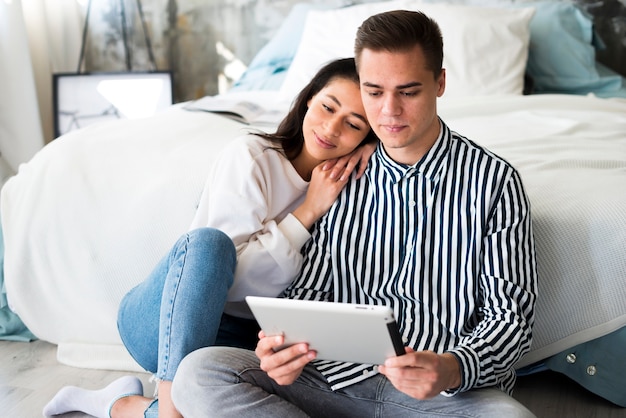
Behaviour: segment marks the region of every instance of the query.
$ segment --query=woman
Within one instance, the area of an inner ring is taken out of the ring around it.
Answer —
[[[246,295],[276,296],[284,290],[299,270],[301,263],[300,249],[309,236],[308,230],[329,208],[359,161],[361,175],[375,147],[375,138],[365,117],[354,60],[350,58],[333,61],[321,69],[301,92],[274,134],[257,133],[246,135],[229,144],[215,161],[189,232],[181,237],[148,278],[128,293],[119,307],[118,327],[125,346],[136,361],[159,379],[157,400],[144,397],[141,382],[136,377],[125,377],[96,392],[70,386],[62,389],[44,408],[44,415],[48,416],[78,410],[99,417],[180,417],[170,400],[171,381],[182,358],[195,349],[212,345],[225,345],[255,348],[259,329],[244,301]],[[355,150],[362,143],[370,144]]]

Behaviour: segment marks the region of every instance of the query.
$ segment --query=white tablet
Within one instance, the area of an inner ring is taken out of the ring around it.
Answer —
[[[405,353],[398,327],[391,308],[383,306],[351,304],[248,296],[246,300],[261,328],[266,335],[285,335],[285,346],[307,341],[311,350],[316,350],[318,359],[344,361],[357,363],[378,364],[384,363],[385,359]]]

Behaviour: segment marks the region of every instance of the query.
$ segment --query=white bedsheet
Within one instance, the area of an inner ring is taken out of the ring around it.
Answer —
[[[124,120],[92,126],[71,133],[50,143],[6,183],[2,191],[2,223],[5,240],[5,281],[10,306],[37,337],[59,345],[59,360],[70,365],[112,369],[128,369],[135,365],[121,344],[116,325],[117,307],[123,295],[146,277],[152,268],[190,224],[212,159],[221,146],[241,132],[243,126],[228,119],[204,113],[188,112],[177,107],[150,119]]]
[[[2,224],[5,237],[5,278],[10,305],[39,338],[59,344],[58,360],[74,366],[134,370],[138,368],[122,347],[116,328],[116,314],[119,300],[131,287],[140,282],[191,221],[210,161],[222,144],[239,134],[244,126],[210,113],[190,112],[176,107],[153,118],[93,126],[70,134],[48,145],[6,183],[1,195]],[[562,95],[440,100],[440,114],[450,127],[508,159],[521,173],[532,203],[540,282],[535,336],[531,352],[519,363],[520,367],[626,325],[626,113],[626,101]],[[267,106],[267,98],[255,98]]]
[[[626,101],[599,99],[592,97],[557,95],[478,99],[449,102],[441,101],[440,114],[453,129],[504,157],[520,171],[531,202],[538,265],[539,287],[533,345],[530,353],[520,361],[519,366],[527,365],[580,343],[599,337],[626,325]]]

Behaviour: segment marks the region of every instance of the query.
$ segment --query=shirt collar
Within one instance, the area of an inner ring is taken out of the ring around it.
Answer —
[[[446,155],[450,147],[451,135],[450,131],[446,124],[440,118],[440,124],[441,128],[437,139],[433,145],[425,155],[416,163],[412,165],[402,164],[395,161],[388,155],[380,142],[376,151],[376,157],[380,164],[391,178],[393,183],[397,183],[402,179],[421,174],[427,178],[434,180],[439,177],[444,165]]]

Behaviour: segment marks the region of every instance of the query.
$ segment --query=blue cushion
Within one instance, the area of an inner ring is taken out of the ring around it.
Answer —
[[[566,93],[571,94],[604,93],[621,90],[622,78],[618,73],[601,75],[596,67],[593,24],[592,18],[571,2],[563,2],[547,1],[523,5],[530,5],[536,8],[536,12],[529,25],[531,33],[527,69],[527,74],[533,79],[535,92],[540,93]]]
[[[37,339],[27,328],[16,314],[11,311],[7,303],[3,272],[4,260],[4,246],[2,230],[0,225],[0,340],[23,341],[31,341]]]
[[[548,359],[545,365],[550,369],[566,375],[590,391],[622,407],[626,407],[626,363],[624,359],[626,343],[626,326],[607,335],[573,347]]]
[[[275,35],[255,56],[245,72],[233,86],[231,90],[235,91],[258,90],[278,90],[297,51],[305,23],[308,11],[313,10],[323,10],[331,8],[331,6],[317,4],[299,3],[294,5]]]
[[[626,77],[622,76],[613,70],[607,67],[600,63],[596,63],[596,68],[598,72],[600,79],[605,80],[608,78],[616,78],[621,80],[621,86],[616,89],[611,88],[611,89],[606,88],[606,84],[603,88],[594,90],[594,95],[595,93],[598,97],[609,98],[626,98]]]

